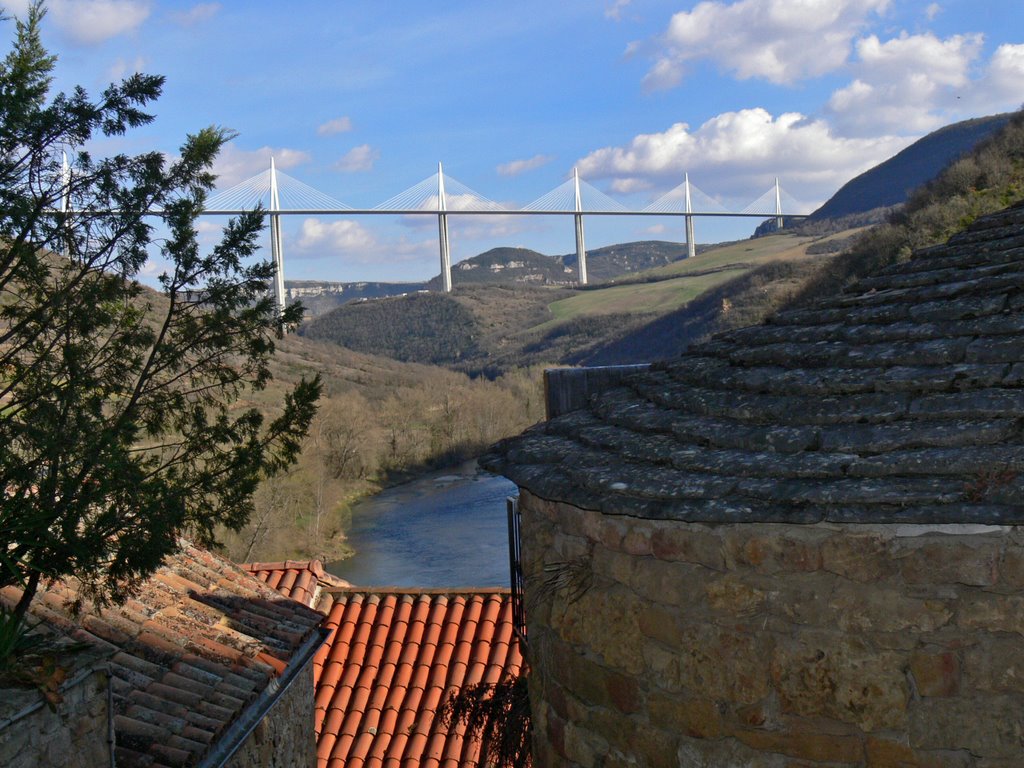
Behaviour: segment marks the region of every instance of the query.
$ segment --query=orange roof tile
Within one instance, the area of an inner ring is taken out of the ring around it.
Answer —
[[[479,757],[479,742],[466,738],[462,725],[445,729],[438,712],[449,693],[485,680],[495,682],[502,674],[519,675],[524,660],[513,631],[511,598],[507,589],[455,593],[435,590],[366,590],[353,588],[330,590],[330,607],[325,626],[333,632],[315,658],[318,729],[318,766],[322,767],[367,765],[405,765],[429,768],[445,765],[474,765]]]
[[[323,614],[281,595],[231,562],[183,541],[181,550],[167,561],[124,606],[97,609],[87,603],[76,618],[68,608],[75,595],[73,583],[55,582],[39,593],[30,609],[33,615],[78,640],[109,651],[115,708],[116,756],[119,765],[194,765],[214,751],[229,725],[254,713],[254,705],[263,692],[270,692],[269,684],[291,665],[301,665],[319,643]],[[12,604],[20,597],[20,590],[10,587],[0,590],[0,602]]]
[[[326,615],[325,626],[332,632],[314,659],[318,768],[354,768],[358,766],[401,766],[405,768],[429,768],[476,765],[479,759],[479,740],[467,738],[461,722],[445,729],[438,711],[449,694],[482,681],[496,682],[504,675],[519,675],[525,663],[514,628],[510,592],[502,589],[468,590],[367,589],[330,587],[319,563],[291,562],[243,566],[290,597],[303,571],[316,573],[317,584],[307,596]]]
[[[327,587],[350,587],[348,582],[326,572],[321,561],[317,560],[305,561],[288,561],[241,564],[241,568],[251,573],[271,587],[287,597],[311,607],[316,607],[320,599],[322,588]]]

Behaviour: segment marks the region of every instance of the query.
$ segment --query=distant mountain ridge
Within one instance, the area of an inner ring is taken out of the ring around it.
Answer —
[[[311,280],[285,280],[286,304],[301,302],[305,308],[307,318],[320,316],[348,302],[399,296],[424,290],[428,287],[426,282],[406,283],[372,282],[363,281],[357,282],[316,281]]]
[[[576,254],[549,256],[530,249],[517,247],[497,247],[457,263],[452,266],[453,286],[492,285],[568,286],[577,283]],[[428,281],[410,283],[285,280],[286,300],[289,304],[300,300],[307,309],[307,318],[319,317],[342,305],[355,301],[400,296],[426,290],[437,291],[441,289],[440,275]],[[669,264],[686,256],[686,244],[666,241],[638,241],[607,246],[587,251],[588,282],[595,283]],[[699,246],[699,252],[709,246]]]
[[[837,218],[901,204],[905,202],[912,191],[934,178],[955,159],[969,152],[982,141],[998,132],[1011,120],[1012,112],[967,120],[943,127],[923,137],[892,157],[846,183],[825,203],[807,218],[811,222]]]
[[[639,272],[666,265],[685,257],[687,253],[686,243],[663,241],[637,241],[602,247],[586,251],[588,278],[590,282],[598,282],[610,280],[625,274]],[[575,276],[577,269],[575,252],[557,257]]]
[[[452,285],[481,284],[505,284],[566,285],[575,280],[574,273],[557,259],[527,248],[509,247],[498,247],[452,265]],[[436,276],[426,284],[430,290],[439,290],[441,286],[440,276]]]

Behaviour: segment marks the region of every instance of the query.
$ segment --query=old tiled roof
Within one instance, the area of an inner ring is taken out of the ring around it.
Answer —
[[[332,632],[315,657],[315,674],[318,768],[356,768],[360,766],[402,766],[406,768],[451,768],[478,765],[480,744],[476,738],[467,737],[462,723],[446,728],[437,712],[448,694],[480,682],[494,683],[506,675],[519,675],[525,662],[514,629],[510,591],[497,589],[468,591],[377,589],[324,587],[316,606],[326,615],[325,626]],[[270,563],[247,566],[268,583],[281,582],[284,572],[304,572],[306,564],[290,562],[275,570]]]
[[[513,630],[511,598],[507,591],[497,590],[467,593],[449,593],[434,591],[366,591],[352,590],[334,591],[326,625],[333,633],[316,657],[317,754],[320,768],[398,765],[427,768],[477,765],[480,741],[467,737],[462,723],[446,729],[438,712],[447,694],[480,682],[495,683],[504,675],[518,675],[524,661]]]
[[[322,640],[320,625],[323,615],[281,595],[230,562],[185,542],[180,552],[172,556],[124,606],[98,610],[87,604],[79,616],[72,618],[68,607],[75,594],[67,584],[56,583],[37,594],[31,609],[32,614],[80,641],[109,651],[115,709],[116,757],[118,768],[190,766],[218,751],[228,750],[240,723],[258,716],[275,686],[268,684],[292,673],[310,657]],[[5,602],[14,603],[20,592],[9,587],[0,593]]]
[[[302,561],[288,561],[242,564],[240,567],[248,571],[265,583],[285,596],[311,607],[316,607],[323,587],[338,587],[349,586],[348,582],[326,572],[320,560]]]
[[[592,398],[587,407],[552,420],[496,447],[483,463],[540,496],[610,513],[696,521],[828,521],[1024,523],[1024,207],[1017,206],[977,221],[968,230],[811,307],[782,312],[762,325],[729,332]]]

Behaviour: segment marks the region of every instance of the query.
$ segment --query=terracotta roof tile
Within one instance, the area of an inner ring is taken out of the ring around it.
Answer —
[[[302,561],[290,561],[286,561],[242,564],[241,568],[251,573],[277,591],[310,607],[317,607],[323,587],[333,588],[350,586],[346,581],[326,572],[320,560]]]
[[[73,584],[55,583],[39,594],[30,611],[37,617],[95,646],[110,649],[111,688],[114,694],[118,766],[170,767],[195,765],[226,730],[287,665],[304,644],[318,636],[323,615],[298,602],[284,599],[248,571],[186,542],[125,606],[98,609],[86,604],[76,620],[69,609],[75,594]],[[12,604],[19,596],[18,589],[8,588],[0,591],[1,600]]]
[[[501,674],[518,674],[524,662],[517,642],[512,642],[511,603],[507,590],[461,593],[427,590],[378,591],[354,589],[330,590],[332,601],[325,625],[334,632],[315,659],[318,718],[318,765],[322,768],[380,765],[435,766],[443,759],[470,766],[479,758],[477,741],[465,738],[462,726],[444,729],[437,712],[449,692]],[[474,657],[483,660],[474,667],[467,662]]]
[[[466,738],[462,724],[445,730],[437,712],[448,693],[484,680],[495,682],[504,674],[517,675],[523,667],[523,657],[513,630],[510,594],[505,590],[472,591],[364,589],[337,585],[318,562],[285,561],[242,566],[286,595],[303,597],[326,615],[324,625],[332,632],[314,659],[318,768],[353,768],[357,766],[397,766],[419,768],[444,764],[473,766],[479,758],[479,741]]]

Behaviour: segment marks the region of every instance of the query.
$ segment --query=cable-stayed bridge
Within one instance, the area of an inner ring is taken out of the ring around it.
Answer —
[[[575,169],[570,179],[522,208],[510,208],[487,198],[444,173],[440,162],[436,173],[372,208],[354,208],[278,170],[272,158],[270,168],[228,189],[216,192],[207,199],[204,215],[236,215],[261,205],[270,220],[271,250],[276,269],[274,291],[279,307],[284,308],[284,259],[280,217],[287,215],[431,215],[437,217],[441,275],[444,291],[450,291],[452,286],[448,216],[453,215],[569,215],[574,216],[579,283],[587,284],[586,255],[583,216],[684,216],[689,257],[695,255],[694,219],[698,217],[774,217],[780,229],[784,216],[794,218],[806,215],[789,212],[799,204],[781,189],[777,177],[773,186],[741,211],[730,211],[691,184],[687,174],[681,184],[641,210],[630,209],[581,179]]]

